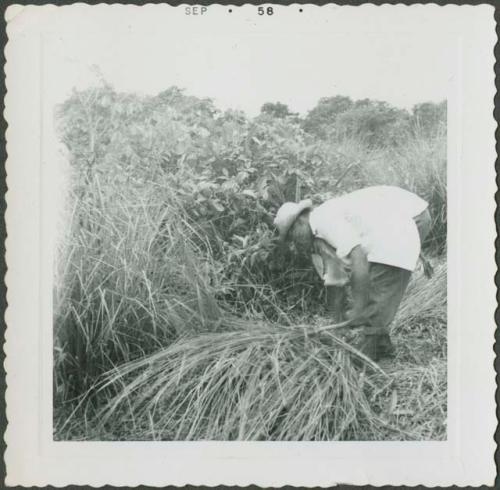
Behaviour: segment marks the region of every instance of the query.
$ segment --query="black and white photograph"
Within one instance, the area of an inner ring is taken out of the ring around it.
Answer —
[[[128,70],[140,61],[127,49],[120,49],[127,61],[113,57],[106,66],[92,65],[96,82],[74,90],[54,111],[58,133],[68,152],[71,179],[67,207],[71,210],[58,251],[54,301],[54,435],[55,439],[138,440],[438,440],[446,438],[446,237],[446,137],[447,133],[446,64],[432,46],[409,46],[410,53],[394,50],[393,56],[408,69],[395,78],[392,70],[380,74],[383,91],[353,68],[342,43],[323,46],[331,61],[306,55],[318,48],[316,40],[288,37],[273,47],[252,38],[232,45],[206,38],[203,49],[173,53],[161,43],[164,62],[157,68],[157,57],[121,90],[119,65]],[[367,58],[376,49],[390,48],[386,39],[360,39],[356,42]],[[430,84],[399,92],[417,72],[429,72],[436,65]],[[239,80],[236,61],[252,72],[254,90]],[[309,66],[291,66],[286,54],[301,51]],[[189,80],[176,61],[188,55]],[[149,73],[159,91],[142,86]],[[245,65],[245,53],[255,56],[251,69]],[[417,64],[423,50],[428,56]]]
[[[481,231],[465,231],[477,202],[464,186],[467,162],[463,155],[464,72],[465,48],[456,38],[458,20],[445,29],[446,9],[371,6],[363,16],[357,7],[270,4],[237,6],[81,6],[41,8],[39,18],[11,12],[11,30],[32,29],[30,21],[43,31],[32,54],[37,60],[40,154],[38,180],[40,260],[41,315],[47,319],[37,338],[45,358],[41,372],[50,373],[39,392],[46,404],[43,433],[49,444],[106,442],[123,443],[223,442],[338,443],[339,455],[343,444],[387,442],[400,444],[436,442],[455,447],[463,440],[454,435],[466,412],[457,413],[460,386],[471,381],[456,374],[464,355],[449,345],[483,348],[459,332],[463,303],[473,310],[482,309],[461,286],[478,284],[462,273],[462,249],[478,257],[477,274],[493,264],[493,242],[476,243],[474,252],[465,240],[480,236]],[[494,38],[477,34],[487,7],[459,17],[484,44]],[[493,346],[494,316],[488,324],[475,324],[480,339]],[[493,274],[483,309],[486,316],[494,311]],[[481,189],[493,214],[494,183]],[[490,154],[474,165],[494,168],[494,137]],[[494,390],[493,350],[484,376]],[[408,477],[407,484],[425,483],[426,478]],[[495,415],[485,411],[485,428]]]

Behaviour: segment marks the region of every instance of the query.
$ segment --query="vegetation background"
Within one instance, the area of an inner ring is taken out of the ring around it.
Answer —
[[[299,440],[444,439],[446,433],[446,102],[418,104],[410,112],[379,101],[338,96],[324,98],[303,118],[279,102],[265,103],[259,116],[250,118],[240,111],[219,111],[210,100],[190,96],[174,86],[154,96],[118,93],[106,84],[75,92],[56,111],[56,122],[61,139],[69,151],[71,170],[69,217],[56,257],[54,299],[54,439],[134,440],[213,439]],[[398,353],[396,359],[382,367],[368,361],[351,362],[358,354],[351,346],[355,331],[342,336],[317,328],[331,323],[324,310],[324,292],[307,258],[277,249],[272,222],[276,210],[284,201],[312,197],[316,203],[336,194],[375,184],[395,184],[415,192],[429,202],[434,224],[424,247],[433,258],[437,273],[429,281],[417,270],[392,330]]]

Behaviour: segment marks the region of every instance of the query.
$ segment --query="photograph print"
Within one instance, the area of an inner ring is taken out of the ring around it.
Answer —
[[[447,440],[447,146],[448,82],[453,59],[450,46],[436,29],[409,35],[345,31],[340,24],[327,31],[283,32],[275,38],[225,30],[215,33],[188,12],[182,28],[152,31],[138,21],[130,31],[125,24],[84,34],[45,40],[45,55],[58,57],[57,86],[58,100],[50,107],[64,181],[59,190],[58,237],[55,251],[53,301],[53,439],[59,441],[438,441]]]

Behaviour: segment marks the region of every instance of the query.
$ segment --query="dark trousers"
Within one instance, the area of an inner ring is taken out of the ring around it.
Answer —
[[[389,327],[395,316],[407,287],[411,276],[411,271],[388,265],[376,263],[370,263],[370,268],[369,272],[370,280],[370,295],[367,309],[368,313],[368,323],[364,329],[365,334],[370,335],[389,333]],[[431,228],[431,218],[428,210],[414,218],[419,234],[421,243],[424,241]]]
[[[365,334],[370,335],[389,333],[389,327],[395,316],[409,282],[411,275],[411,271],[383,264],[375,263],[370,263],[370,293],[367,307],[368,315],[368,322],[364,329]]]

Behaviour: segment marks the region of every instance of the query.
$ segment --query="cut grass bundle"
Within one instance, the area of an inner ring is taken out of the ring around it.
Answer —
[[[376,366],[331,332],[312,333],[305,328],[290,328],[255,325],[244,330],[215,334],[206,334],[182,340],[154,355],[122,366],[108,375],[100,387],[97,395],[116,393],[97,414],[98,433],[107,433],[113,438],[119,438],[123,431],[137,439],[194,440],[324,440],[355,439],[361,426],[370,426],[373,431],[380,431],[382,426],[363,393],[373,382],[353,365],[351,356],[355,356],[373,370],[378,370]]]
[[[80,402],[74,414],[61,420],[56,432],[58,438],[113,440],[328,440],[437,440],[446,438],[446,266],[442,264],[436,267],[435,274],[430,281],[416,274],[401,306],[392,335],[396,346],[397,358],[381,363],[382,369],[365,358],[338,336],[338,331],[326,329],[326,319],[315,318],[308,327],[301,325],[286,327],[240,320],[223,322],[222,328],[232,330],[185,336],[161,351],[118,366],[107,374]]]

